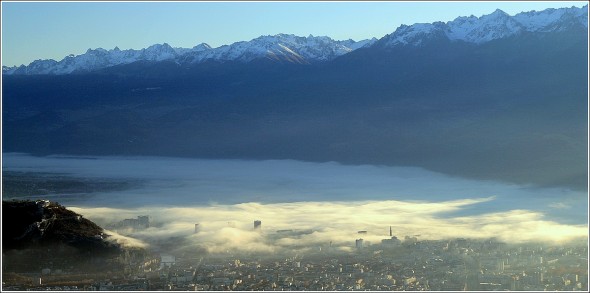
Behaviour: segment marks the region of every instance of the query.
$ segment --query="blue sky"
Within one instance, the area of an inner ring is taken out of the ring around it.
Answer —
[[[272,3],[252,2],[248,3],[232,2],[219,3],[205,2],[143,2],[139,3],[125,2],[79,2],[75,3],[61,2],[48,3],[36,2],[2,2],[2,65],[9,66],[27,64],[37,59],[51,59],[60,60],[68,54],[82,54],[89,48],[113,49],[116,45],[121,49],[141,49],[157,43],[167,43],[174,47],[192,47],[203,42],[215,47],[239,41],[250,40],[259,36],[285,33],[306,36],[310,34],[318,36],[325,35],[340,40],[351,38],[357,40],[375,37],[379,38],[394,31],[400,25],[424,22],[449,21],[459,16],[479,16],[490,13],[499,8],[511,15],[524,11],[576,6],[583,7],[586,1],[536,2],[523,2],[368,2],[276,2]]]

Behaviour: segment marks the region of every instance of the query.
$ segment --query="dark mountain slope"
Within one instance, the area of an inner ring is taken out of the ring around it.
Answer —
[[[360,49],[329,62],[305,66],[259,61],[248,63],[210,63],[184,67],[163,63],[137,63],[115,67],[89,75],[45,76],[4,76],[4,150],[37,153],[164,155],[219,158],[287,159],[317,161],[335,161],[352,164],[411,165],[461,176],[586,189],[587,175],[587,31],[574,28],[563,32],[549,33],[529,33],[488,42],[480,45],[434,38],[420,46],[402,46],[388,47],[377,43],[373,47]]]

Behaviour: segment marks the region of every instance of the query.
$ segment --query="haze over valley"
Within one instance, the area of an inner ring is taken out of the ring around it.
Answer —
[[[192,237],[194,223],[200,223],[203,231],[213,233],[233,222],[239,230],[249,231],[253,220],[263,220],[265,231],[296,229],[314,229],[313,243],[329,243],[331,236],[335,244],[349,244],[357,230],[368,230],[375,240],[387,234],[387,227],[393,224],[401,235],[421,234],[425,239],[437,239],[467,235],[479,238],[497,238],[506,242],[541,241],[559,241],[581,239],[587,234],[586,203],[587,199],[584,192],[561,188],[540,188],[490,181],[468,180],[427,171],[421,168],[374,166],[369,165],[349,166],[336,163],[312,163],[289,160],[250,161],[242,160],[209,160],[154,157],[105,157],[87,158],[54,156],[38,158],[20,154],[4,154],[4,172],[43,171],[45,175],[78,176],[87,180],[123,180],[143,183],[138,186],[118,191],[104,191],[79,193],[74,196],[61,193],[32,196],[28,198],[49,198],[67,206],[93,220],[104,225],[146,214],[163,226],[145,232],[144,237],[177,236]],[[217,243],[205,247],[221,247],[226,240],[217,238]],[[5,198],[23,198],[17,194],[3,193]],[[241,241],[236,239],[235,245],[240,246]]]

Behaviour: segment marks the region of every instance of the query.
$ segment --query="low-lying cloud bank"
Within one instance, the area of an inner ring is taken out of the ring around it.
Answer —
[[[355,239],[361,238],[374,244],[380,243],[382,239],[388,238],[389,226],[393,226],[394,235],[401,239],[405,236],[419,235],[418,239],[445,239],[461,237],[486,239],[493,238],[510,243],[533,242],[543,242],[558,243],[582,240],[588,236],[588,227],[584,225],[566,225],[544,219],[543,214],[528,210],[513,210],[505,212],[494,212],[471,216],[447,217],[446,213],[460,210],[471,205],[492,202],[494,197],[437,202],[377,201],[339,202],[304,202],[267,204],[255,203],[187,207],[143,208],[128,210],[109,208],[92,208],[72,207],[74,211],[100,223],[105,223],[127,216],[150,215],[154,226],[145,230],[133,232],[131,236],[148,243],[158,243],[166,239],[180,239],[185,247],[204,248],[211,252],[235,251],[276,252],[286,249],[292,250],[333,246],[346,248],[354,246]],[[261,231],[254,230],[253,220],[262,220]],[[199,223],[199,233],[194,233],[194,223]],[[276,232],[280,230],[294,230],[290,233]],[[357,234],[362,230],[367,234]]]
[[[141,215],[149,215],[155,225],[146,230],[134,232],[131,237],[155,247],[173,238],[178,246],[189,248],[206,248],[210,251],[242,250],[262,252],[332,244],[344,248],[354,246],[354,239],[361,238],[376,243],[388,237],[389,225],[393,226],[394,234],[401,238],[406,235],[419,235],[420,240],[458,237],[479,238],[495,237],[506,242],[540,241],[559,242],[588,238],[588,193],[560,188],[537,188],[491,181],[466,180],[412,167],[352,166],[335,163],[314,163],[286,160],[251,161],[239,160],[212,160],[154,157],[93,157],[89,158],[54,156],[40,157],[12,153],[3,155],[3,171],[60,173],[78,177],[140,180],[145,183],[142,187],[129,190],[65,196],[55,195],[51,198],[102,225]],[[253,230],[253,220],[262,220],[262,234]],[[193,234],[195,222],[200,224],[200,233]],[[276,230],[295,230],[291,233],[276,234]],[[366,230],[368,234],[358,235],[358,230]],[[127,239],[133,245],[143,245]]]

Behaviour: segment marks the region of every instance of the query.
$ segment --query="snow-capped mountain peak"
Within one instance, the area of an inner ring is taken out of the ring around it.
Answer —
[[[155,61],[160,61],[172,59],[178,56],[176,52],[167,42],[162,44],[156,44],[149,47],[141,50],[142,52],[140,56],[140,60]]]
[[[413,44],[414,45],[421,45],[424,41],[435,37],[441,34],[444,29],[444,24],[441,22],[437,22],[433,23],[418,23],[410,26],[406,25],[402,25],[392,34],[385,37],[389,39],[387,43],[388,46],[403,45]]]
[[[192,50],[195,51],[203,51],[212,49],[212,47],[206,43],[202,43],[198,45],[193,47]]]
[[[485,15],[481,17],[483,18],[500,19],[505,18],[509,18],[510,16],[505,12],[500,9],[496,9],[495,11],[488,15]]]

